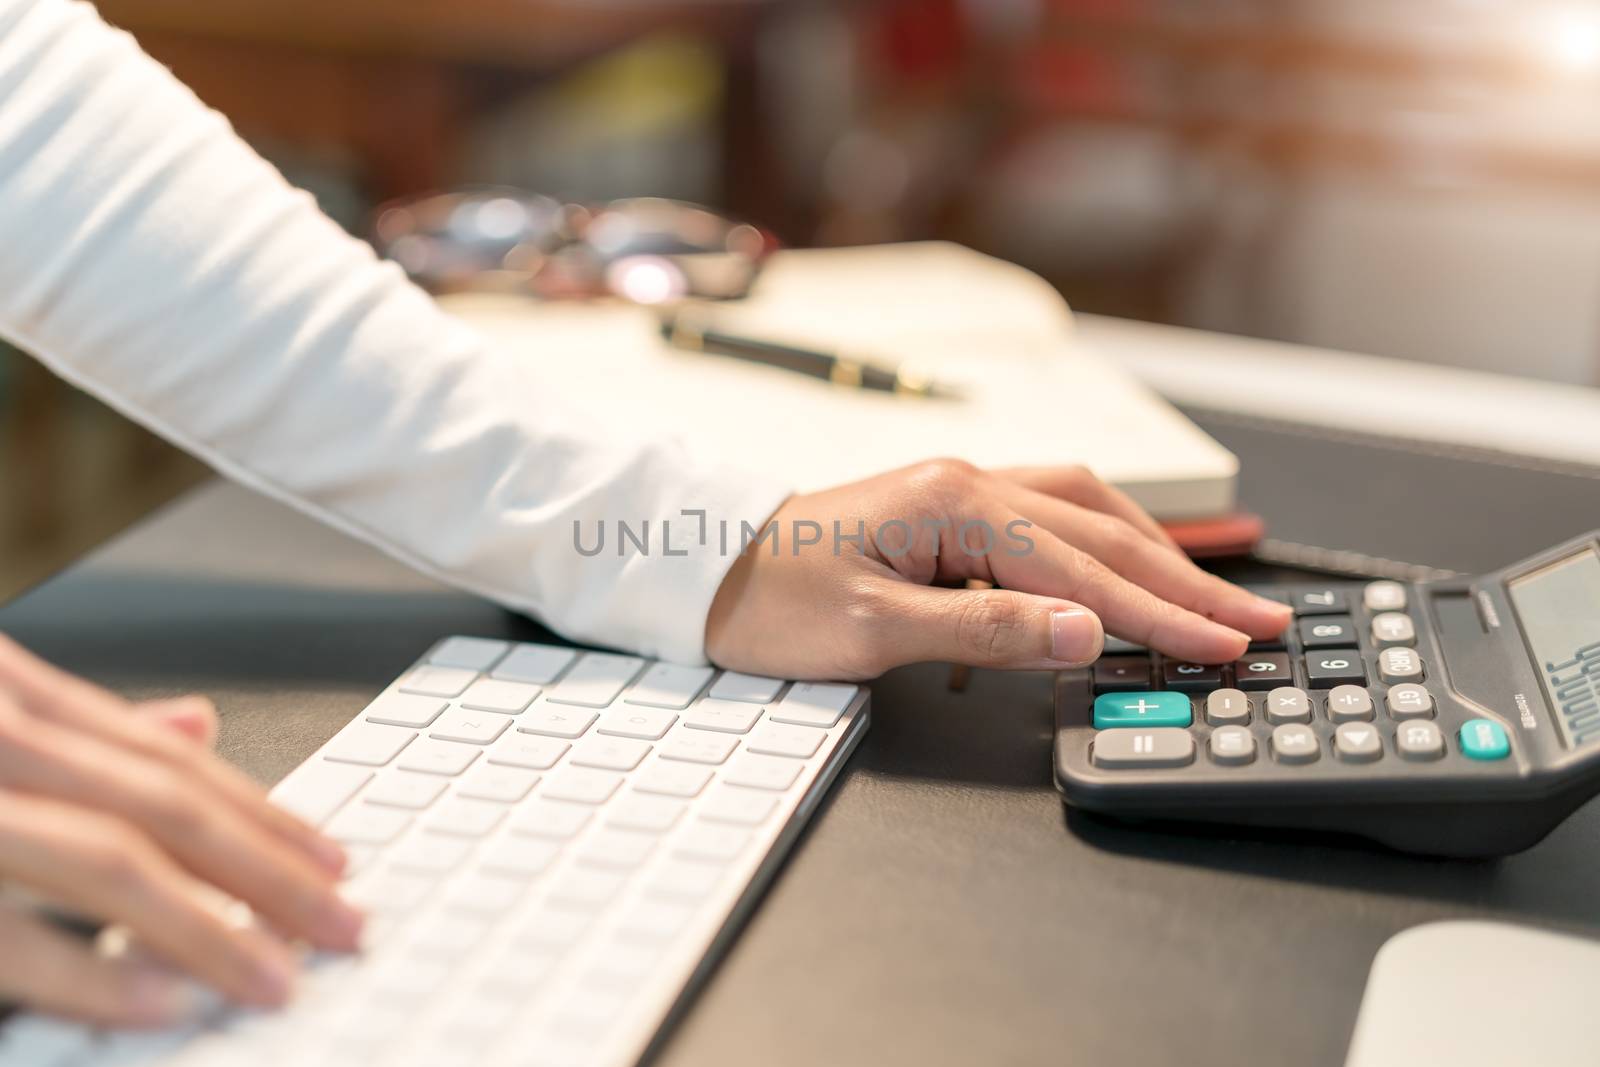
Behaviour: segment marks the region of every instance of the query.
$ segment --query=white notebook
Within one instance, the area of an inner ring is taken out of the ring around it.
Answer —
[[[932,457],[955,456],[985,466],[1083,464],[1129,492],[1159,517],[1213,516],[1233,509],[1237,459],[1160,398],[1075,337],[1071,312],[1055,290],[1030,271],[949,243],[917,243],[859,248],[786,251],[774,257],[750,299],[711,307],[701,317],[714,329],[753,338],[869,357],[891,365],[908,362],[963,390],[963,400],[939,401],[848,389],[793,373],[723,357],[672,349],[660,340],[652,311],[613,304],[540,304],[512,297],[469,295],[449,297],[443,303],[507,352],[544,360],[538,374],[585,415],[676,434],[697,451],[728,461],[776,470],[802,491],[824,488]]]

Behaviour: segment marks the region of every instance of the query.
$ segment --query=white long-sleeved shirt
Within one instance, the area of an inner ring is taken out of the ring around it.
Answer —
[[[65,378],[235,479],[367,541],[420,570],[539,618],[570,637],[690,662],[703,659],[705,614],[732,558],[700,543],[681,511],[705,509],[708,523],[761,524],[786,497],[787,487],[768,478],[692,458],[674,443],[632,439],[616,427],[579,424],[539,384],[540,359],[582,359],[583,352],[493,352],[362,243],[347,236],[126,35],[105,25],[91,6],[66,0],[0,0],[0,333]],[[613,523],[652,520],[653,551],[617,554]],[[604,552],[590,556],[576,550],[574,522],[591,549],[603,520],[613,530]],[[658,539],[661,519],[673,520],[672,545],[688,555],[664,556]]]

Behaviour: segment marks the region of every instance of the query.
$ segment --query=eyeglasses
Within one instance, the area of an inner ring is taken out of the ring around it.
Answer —
[[[375,214],[373,242],[380,253],[394,260],[419,284],[434,293],[468,290],[525,292],[544,299],[579,299],[610,295],[641,304],[665,304],[684,298],[729,299],[744,297],[778,242],[771,234],[751,224],[733,221],[695,204],[660,198],[619,199],[593,208],[510,189],[484,189],[430,195],[382,205]]]

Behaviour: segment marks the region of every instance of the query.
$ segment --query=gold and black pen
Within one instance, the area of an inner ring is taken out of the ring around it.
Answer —
[[[660,329],[664,339],[676,348],[729,357],[770,366],[830,382],[846,388],[880,391],[925,398],[958,399],[961,393],[906,364],[888,367],[834,353],[807,349],[730,334],[703,327],[684,315],[667,315],[662,318]]]

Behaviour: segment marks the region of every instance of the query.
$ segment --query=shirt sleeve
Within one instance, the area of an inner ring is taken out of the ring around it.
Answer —
[[[64,0],[0,0],[0,333],[75,384],[236,480],[368,542],[417,569],[531,615],[572,638],[689,662],[703,661],[705,615],[733,556],[719,545],[718,527],[764,524],[790,491],[773,479],[689,454],[679,443],[633,437],[625,428],[581,422],[541,387],[540,358],[582,358],[582,353],[495,352],[362,243],[346,235],[125,34],[107,26],[90,5]],[[647,552],[615,537],[618,521],[651,528]],[[604,551],[592,552],[602,521],[607,527]]]

